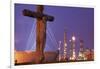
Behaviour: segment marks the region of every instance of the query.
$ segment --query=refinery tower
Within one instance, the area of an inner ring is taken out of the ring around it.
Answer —
[[[75,34],[73,34],[70,41],[70,46],[71,44],[70,51],[70,58],[68,59],[72,60],[76,60],[76,56],[75,47],[75,43],[76,39],[74,35]]]
[[[63,45],[64,45],[63,57],[63,61],[67,61],[67,38],[66,29],[64,32],[64,41]]]

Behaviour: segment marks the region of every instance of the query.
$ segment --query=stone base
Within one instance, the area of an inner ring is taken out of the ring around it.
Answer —
[[[25,63],[29,63],[38,64],[48,62],[52,62],[56,61],[57,55],[58,55],[57,52],[53,52],[49,51],[50,52],[44,52],[44,56],[39,53],[30,51],[16,51],[15,54],[15,64]]]

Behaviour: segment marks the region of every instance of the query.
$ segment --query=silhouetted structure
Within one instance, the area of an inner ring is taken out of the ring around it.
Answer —
[[[44,51],[46,40],[46,27],[47,23],[45,22],[49,21],[53,21],[54,19],[54,17],[47,15],[43,13],[44,8],[43,5],[37,5],[37,7],[36,12],[31,11],[26,9],[23,10],[23,15],[25,16],[32,17],[37,19],[37,23],[36,27],[37,25],[36,30],[36,55],[37,57],[35,61],[37,62],[35,63],[42,63],[42,62],[44,59]]]

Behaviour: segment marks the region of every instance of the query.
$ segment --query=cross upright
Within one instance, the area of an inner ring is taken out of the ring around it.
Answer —
[[[49,15],[43,13],[44,7],[43,5],[37,5],[36,12],[25,9],[23,11],[23,15],[26,16],[34,18],[36,18],[37,22],[36,23],[36,63],[40,63],[43,62],[44,58],[44,50],[46,42],[46,26],[47,28],[46,24],[47,26],[46,22],[49,21],[53,21],[54,19],[54,17],[53,16],[49,16]]]

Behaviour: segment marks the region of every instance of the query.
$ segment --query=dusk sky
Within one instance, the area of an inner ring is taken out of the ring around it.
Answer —
[[[58,41],[62,41],[61,48],[62,46],[62,50],[63,50],[63,46],[64,32],[64,28],[66,28],[67,35],[65,36],[67,37],[68,49],[67,51],[69,52],[70,47],[69,40],[70,40],[73,33],[74,33],[74,34],[76,38],[76,51],[80,50],[79,49],[79,38],[83,39],[84,41],[84,48],[88,48],[93,49],[94,47],[94,9],[92,8],[75,7],[70,7],[66,6],[68,7],[51,6],[44,6],[44,13],[50,15],[55,17],[53,18],[55,18],[53,22],[47,22],[47,39],[46,44],[45,51],[56,51],[58,48]],[[15,49],[19,51],[19,50],[23,51],[28,50],[35,50],[36,43],[35,40],[36,38],[35,37],[36,19],[34,18],[29,17],[25,16],[22,15],[22,11],[25,9],[28,9],[32,11],[36,11],[36,5],[28,4],[15,4]]]

